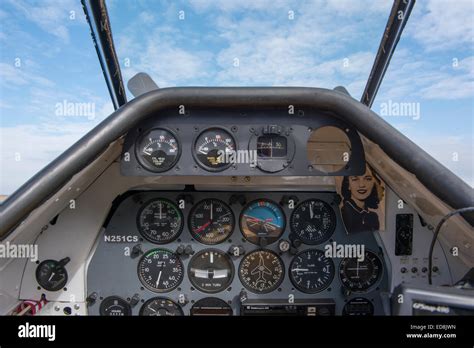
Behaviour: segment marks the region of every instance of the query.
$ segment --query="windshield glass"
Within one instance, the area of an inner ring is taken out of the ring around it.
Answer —
[[[470,185],[474,187],[474,164],[473,153],[474,143],[473,130],[474,108],[474,34],[473,30],[474,16],[474,1],[457,1],[454,7],[450,1],[417,1],[372,108],[386,120]]]
[[[147,72],[160,87],[181,86],[313,86],[332,88],[343,84],[355,98],[360,98],[369,74],[392,5],[391,1],[280,1],[276,0],[228,1],[189,0],[168,2],[146,2],[129,1],[111,2],[108,7],[117,52],[125,82],[137,72]]]

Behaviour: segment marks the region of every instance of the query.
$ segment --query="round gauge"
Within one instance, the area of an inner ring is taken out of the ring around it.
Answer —
[[[327,288],[331,283],[334,277],[335,271],[335,267],[333,261],[329,258],[325,257],[324,252],[316,249],[308,249],[297,254],[293,259],[290,266],[290,278],[294,286],[299,290],[306,293],[317,293]]]
[[[141,136],[136,146],[136,153],[138,160],[142,166],[151,171],[156,172],[163,172],[172,168],[178,160],[180,155],[180,147],[177,139],[170,131],[163,129],[152,129]]]
[[[339,269],[340,277],[343,285],[348,289],[354,292],[365,292],[379,281],[381,277],[383,268],[381,260],[377,256],[376,254],[370,251],[366,251],[365,256],[363,261],[361,261],[357,258],[346,258],[341,261]]]
[[[352,299],[346,303],[343,309],[342,315],[349,316],[372,316],[374,313],[374,307],[371,301],[365,298],[361,297],[357,297]]]
[[[295,150],[295,143],[290,131],[285,131],[284,127],[276,125],[270,125],[264,127],[250,138],[249,143],[249,151],[256,151],[256,165],[262,171],[271,173],[278,172],[288,167],[294,158]]]
[[[160,198],[148,202],[140,209],[137,220],[139,230],[143,237],[149,241],[156,244],[163,244],[171,242],[179,236],[183,228],[183,215],[177,206],[172,202],[166,199]]]
[[[100,307],[99,311],[101,316],[128,316],[132,315],[132,310],[130,304],[125,300],[120,297],[116,296],[109,296],[102,301]]]
[[[195,302],[190,311],[190,316],[233,316],[233,311],[230,305],[222,299],[214,297],[207,297],[199,300]]]
[[[53,260],[46,260],[40,263],[36,269],[36,279],[39,285],[46,290],[51,291],[57,291],[63,288],[66,284],[68,279],[68,275],[66,270],[64,266],[71,260],[69,258],[65,258],[59,261]]]
[[[304,243],[311,245],[320,244],[328,240],[334,232],[336,225],[336,217],[334,211],[330,205],[323,201],[314,199],[310,199],[299,204],[293,212],[290,219],[290,227],[293,234]]]
[[[182,310],[180,306],[173,301],[169,299],[161,297],[155,297],[146,301],[142,306],[139,313],[142,316],[180,316],[184,315]]]
[[[231,284],[234,273],[234,266],[229,256],[223,252],[216,249],[205,249],[194,255],[189,263],[188,270],[189,278],[194,287],[201,291],[208,293],[215,293],[224,290]]]
[[[281,236],[285,229],[285,216],[282,209],[275,203],[266,199],[261,199],[250,202],[243,210],[240,217],[240,228],[245,238],[252,243],[265,246],[274,242]]]
[[[138,264],[138,276],[143,285],[148,289],[154,292],[168,292],[179,286],[183,279],[184,275],[184,268],[182,263],[178,256],[169,250],[163,249],[152,249],[143,255]]]
[[[256,293],[268,293],[278,288],[284,278],[284,266],[283,262],[277,254],[268,250],[257,250],[246,255],[242,260],[239,267],[239,276],[242,283],[249,291]]]
[[[227,168],[232,164],[230,161],[226,161],[226,154],[229,155],[234,154],[236,150],[236,144],[234,139],[228,131],[220,128],[209,128],[202,132],[195,141],[193,154],[199,165],[209,171],[221,171]]]
[[[231,235],[234,229],[235,223],[235,219],[231,208],[221,200],[211,198],[203,200],[196,204],[192,209],[189,215],[189,229],[194,239],[204,244],[212,245],[221,243]]]

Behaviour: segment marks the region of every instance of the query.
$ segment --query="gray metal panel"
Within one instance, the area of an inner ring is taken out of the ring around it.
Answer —
[[[124,143],[121,164],[121,171],[124,175],[133,176],[157,176],[182,175],[227,176],[231,175],[244,176],[333,176],[362,175],[365,170],[365,160],[363,148],[360,138],[356,131],[345,123],[333,116],[308,109],[304,110],[295,110],[295,115],[288,115],[288,109],[284,109],[260,111],[250,110],[191,110],[190,115],[180,115],[177,108],[160,113],[160,117],[151,117],[138,125],[127,134]],[[278,125],[284,129],[283,135],[294,141],[296,150],[294,158],[286,168],[280,171],[272,173],[265,172],[257,168],[253,168],[248,164],[237,164],[219,172],[211,172],[201,168],[193,158],[194,143],[196,136],[206,129],[212,127],[219,127],[228,131],[236,141],[237,150],[249,150],[249,142],[256,132],[269,125]],[[331,126],[339,128],[346,134],[350,141],[350,158],[345,167],[338,171],[331,173],[322,172],[310,166],[307,155],[307,141],[314,130],[325,126]],[[176,134],[181,150],[181,155],[177,163],[169,171],[156,173],[149,171],[139,163],[136,156],[135,145],[137,141],[144,132],[154,128],[165,128]],[[128,153],[131,161],[124,161],[124,153]],[[304,116],[297,116],[299,111],[303,112]]]
[[[100,236],[100,240],[87,272],[87,293],[97,292],[102,299],[114,295],[127,299],[138,293],[143,301],[156,296],[168,297],[177,303],[180,294],[184,294],[190,302],[182,308],[187,316],[194,301],[211,296],[230,301],[235,315],[239,313],[239,293],[243,287],[237,274],[233,278],[230,291],[225,290],[216,294],[208,294],[196,290],[192,291],[187,271],[190,257],[182,258],[185,271],[184,279],[179,288],[170,292],[157,294],[146,289],[141,290],[142,285],[137,275],[137,267],[140,257],[133,259],[129,256],[124,256],[124,247],[131,248],[138,243],[108,243],[103,240],[105,235],[123,236],[128,235],[141,237],[136,224],[136,215],[143,202],[153,198],[167,198],[174,201],[181,192],[146,191],[128,197],[121,202],[109,223],[104,235]],[[340,315],[346,300],[360,296],[373,300],[376,315],[388,314],[383,311],[381,292],[388,292],[388,275],[385,269],[379,283],[365,294],[353,294],[346,298],[342,294],[338,269],[341,259],[334,259],[335,275],[330,287],[317,294],[307,294],[293,289],[288,273],[290,263],[293,257],[288,252],[280,255],[285,265],[285,278],[279,289],[267,294],[254,294],[247,290],[249,300],[265,301],[279,299],[286,301],[291,293],[296,300],[327,299],[332,297],[336,302],[336,314]],[[179,244],[192,245],[195,252],[205,249],[217,249],[227,252],[231,244],[242,245],[247,253],[261,248],[244,240],[240,231],[238,221],[242,207],[239,203],[231,206],[236,219],[236,226],[230,239],[220,244],[211,246],[202,244],[192,240],[187,224],[187,220],[192,204],[187,204],[183,212],[186,223],[180,237],[172,243],[161,245],[152,244],[145,240],[140,242],[144,252],[154,248],[163,248],[175,251]],[[315,249],[324,250],[324,246],[332,240],[344,244],[364,244],[367,250],[375,251],[380,257],[378,244],[372,233],[362,233],[348,236],[345,230],[337,205],[331,205],[335,209],[337,222],[336,229],[330,241],[316,246],[302,245],[298,250]],[[232,192],[187,192],[194,197],[194,204],[205,198],[218,198],[228,203]],[[329,203],[334,201],[335,193],[310,193],[292,192],[301,201],[311,198],[321,199]],[[285,193],[255,192],[244,193],[248,201],[264,197],[278,203]],[[282,208],[286,216],[286,229],[281,238],[288,240],[290,231],[289,222],[292,210],[286,206]],[[101,300],[89,308],[89,315],[98,315]],[[233,258],[234,267],[237,273],[242,257]],[[278,253],[278,242],[265,247]],[[133,308],[133,314],[137,315],[142,304],[141,302]]]

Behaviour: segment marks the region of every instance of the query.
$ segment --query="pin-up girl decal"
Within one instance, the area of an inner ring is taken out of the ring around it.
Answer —
[[[384,189],[383,184],[380,179],[376,176],[373,170],[367,164],[365,174],[361,176],[347,176],[343,178],[340,188],[340,193],[342,197],[342,201],[341,214],[348,233],[357,233],[367,231],[383,230],[384,225],[383,221],[384,217],[384,204],[381,204],[384,197]]]

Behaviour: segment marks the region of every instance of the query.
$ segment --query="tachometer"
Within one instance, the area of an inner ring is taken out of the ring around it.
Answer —
[[[292,214],[290,220],[290,227],[293,234],[304,243],[312,245],[320,244],[328,240],[334,232],[336,225],[336,217],[334,211],[329,204],[321,200],[313,199],[305,201],[298,205]]]
[[[285,228],[285,216],[282,209],[275,202],[265,199],[261,199],[250,202],[243,210],[240,217],[240,228],[245,238],[252,243],[259,245],[267,245],[276,241],[282,234]]]
[[[148,202],[140,209],[137,220],[138,228],[143,237],[155,244],[163,244],[171,242],[179,236],[183,228],[183,216],[177,205],[167,199],[159,198]]]
[[[239,267],[239,276],[242,283],[249,291],[256,293],[268,293],[278,288],[284,278],[284,266],[283,262],[277,254],[269,250],[257,250],[246,255],[242,260]]]
[[[290,278],[294,286],[299,290],[306,293],[316,293],[325,289],[330,285],[335,273],[335,267],[333,261],[329,258],[325,257],[324,252],[316,249],[308,249],[297,254],[293,259],[290,266]]]
[[[195,141],[193,154],[199,165],[209,171],[221,171],[229,167],[232,163],[226,160],[225,154],[232,154],[236,149],[236,144],[234,139],[228,131],[220,128],[209,128],[202,132]]]
[[[231,208],[221,200],[211,198],[203,200],[197,203],[192,209],[189,216],[189,229],[194,239],[204,244],[212,245],[221,243],[231,235],[234,229],[235,223],[235,219]]]
[[[179,286],[183,279],[184,275],[184,268],[182,263],[178,256],[169,250],[163,249],[152,249],[143,255],[138,264],[138,276],[143,285],[148,289],[154,292],[168,292]]]
[[[180,155],[180,147],[177,138],[168,130],[157,128],[149,131],[140,137],[138,142],[136,145],[136,153],[138,160],[142,166],[151,171],[156,172],[163,172],[172,168],[178,160]]]
[[[161,297],[154,297],[145,302],[142,306],[139,313],[142,316],[180,316],[184,315],[182,310],[180,306],[173,301],[167,298]]]
[[[366,251],[365,256],[363,261],[360,261],[356,258],[346,258],[341,261],[339,269],[342,284],[348,289],[354,292],[365,292],[375,285],[380,279],[382,275],[383,266],[381,261],[376,254],[370,251]]]
[[[229,256],[223,252],[216,249],[206,249],[193,256],[188,267],[188,272],[189,278],[194,287],[201,291],[208,293],[214,293],[219,292],[227,288],[231,284],[234,273],[234,266]]]

